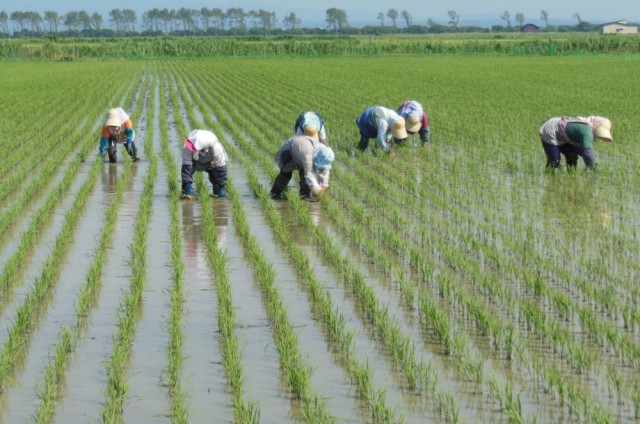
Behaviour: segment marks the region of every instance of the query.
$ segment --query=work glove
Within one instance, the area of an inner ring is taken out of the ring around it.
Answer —
[[[126,149],[128,153],[131,157],[133,157],[132,142],[132,140],[127,140],[126,145]]]

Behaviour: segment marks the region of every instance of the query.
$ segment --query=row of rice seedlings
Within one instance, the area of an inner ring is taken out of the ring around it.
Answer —
[[[88,124],[74,130],[70,135],[66,133],[65,141],[59,145],[49,157],[46,163],[29,183],[24,186],[16,200],[0,215],[0,234],[4,234],[7,230],[18,223],[20,218],[24,216],[25,209],[42,191],[51,181],[53,176],[59,168],[60,164],[73,151],[77,150],[77,140],[81,138],[90,131]],[[18,167],[16,171],[18,175],[24,176],[34,168],[30,165],[29,161],[22,161],[23,165]],[[12,180],[6,180],[1,191],[9,192],[15,190],[16,186],[16,182]]]
[[[403,335],[397,324],[391,321],[386,309],[379,305],[373,292],[365,285],[363,276],[357,272],[346,268],[342,270],[346,277],[346,281],[352,284],[355,293],[364,304],[365,308],[368,312],[368,316],[378,329],[378,335],[390,350],[397,364],[401,365],[405,377],[410,387],[420,390],[428,388],[431,383],[431,367],[425,365],[415,359],[415,349],[408,337]],[[262,162],[265,168],[273,168],[271,159],[266,156],[255,153],[251,155]],[[341,259],[334,256],[333,264],[339,267],[344,266]],[[262,145],[262,137],[257,133],[253,135],[256,139],[258,145]],[[326,243],[329,240],[326,235],[316,235]],[[332,246],[328,248],[334,255],[338,253],[338,249]],[[239,117],[230,113],[230,119]],[[217,101],[222,102],[221,96],[217,96]],[[225,111],[229,114],[230,108],[226,106]],[[309,216],[302,211],[301,216]],[[311,226],[315,230],[316,226]]]
[[[623,298],[613,294],[611,283],[604,286],[597,285],[592,282],[602,278],[597,275],[589,275],[581,276],[582,272],[578,273],[563,266],[567,255],[577,256],[568,251],[568,246],[554,235],[563,233],[557,231],[544,238],[536,237],[536,232],[529,228],[524,228],[526,239],[518,236],[505,237],[505,243],[509,243],[510,247],[521,253],[522,258],[527,258],[528,263],[535,262],[537,268],[550,270],[554,270],[554,279],[559,277],[579,289],[588,301],[595,300],[608,313],[619,312],[625,320],[625,326],[632,329],[634,320],[630,304],[623,304]],[[618,277],[607,276],[606,282],[616,282],[623,292],[618,294],[627,293],[632,295],[638,290],[630,287],[629,280]],[[555,253],[555,258],[543,257],[542,254],[547,255],[551,251]],[[498,221],[505,221],[503,217],[497,216]],[[535,249],[536,244],[541,246],[539,251]],[[508,220],[505,225],[513,225]],[[521,185],[518,179],[514,184]],[[586,270],[587,267],[580,267]],[[581,238],[585,237],[577,235]]]
[[[447,245],[444,245],[439,248],[439,251],[444,252],[446,256],[452,257],[459,254],[456,249],[449,249]],[[488,327],[490,328],[494,328],[493,333],[497,340],[499,340],[500,334],[505,334],[498,324],[498,328],[494,324]],[[486,313],[480,312],[481,322],[479,320],[480,328],[483,328],[483,321],[486,321],[491,315]],[[478,273],[463,269],[460,272],[461,274],[468,273],[471,275],[478,275]],[[384,209],[388,211],[393,209],[392,205],[389,205]],[[453,261],[455,262],[462,263],[465,262],[454,258]],[[391,222],[397,222],[398,214],[393,215],[397,219]],[[412,258],[413,258],[417,258],[420,256],[411,254]],[[477,281],[481,281],[484,279],[478,278],[473,279]],[[563,386],[559,387],[559,391],[563,392]],[[381,199],[374,199],[374,201],[380,201],[385,202]],[[451,345],[451,338],[446,339],[449,340],[448,345]],[[389,237],[394,237],[394,233],[390,233]],[[522,351],[519,347],[518,350],[522,356]],[[449,288],[456,287],[449,284]],[[514,339],[508,339],[512,343]],[[471,310],[477,309],[474,306]],[[512,332],[506,332],[506,334],[510,334]],[[579,352],[584,352],[584,350],[579,350]],[[398,245],[398,242],[392,244]],[[458,294],[458,298],[460,299],[460,294]],[[446,338],[446,329],[444,332]],[[516,346],[513,346],[509,349],[512,349]],[[416,261],[412,259],[412,263]],[[554,379],[555,382],[558,379]],[[563,381],[559,381],[560,384]],[[484,324],[486,327],[487,323]],[[461,298],[464,299],[464,296]]]
[[[298,398],[304,402],[304,417],[306,421],[315,422],[335,422],[336,418],[330,415],[325,409],[324,402],[315,395],[311,386],[310,379],[312,368],[308,361],[303,358],[300,351],[298,338],[288,317],[287,309],[283,302],[278,288],[275,284],[276,273],[260,248],[255,238],[251,233],[241,201],[233,184],[230,179],[227,184],[229,198],[233,207],[232,212],[237,231],[254,265],[262,287],[262,292],[267,298],[267,314],[271,323],[279,356],[281,371],[287,380],[292,391]],[[195,117],[195,111],[190,102],[185,101],[187,115],[194,127],[203,128],[204,124]],[[181,83],[178,87],[183,100],[188,98]]]
[[[0,217],[0,228],[4,231],[11,226],[15,226],[21,217],[25,216],[25,209],[37,194],[43,191],[47,183],[52,179],[52,175],[57,171],[59,165],[70,152],[78,148],[78,140],[83,140],[84,144],[83,151],[79,152],[70,163],[61,181],[53,190],[58,196],[50,196],[34,215],[28,227],[22,235],[16,251],[5,264],[0,277],[0,287],[5,289],[9,288],[13,277],[24,263],[23,259],[33,247],[32,241],[42,225],[47,219],[50,211],[57,202],[61,200],[60,195],[66,191],[70,182],[74,176],[88,152],[89,146],[93,141],[88,137],[90,124],[86,123],[84,125],[76,128],[71,135],[66,134],[65,141],[59,144],[45,167],[38,172],[36,178],[24,189],[23,193],[16,202],[5,210]],[[32,168],[28,161],[22,161],[24,165],[17,169],[18,176],[28,168]],[[3,186],[8,186],[14,182],[8,179]],[[1,309],[8,301],[9,297],[5,297]],[[14,183],[11,189],[16,188]]]
[[[184,310],[183,306],[184,296],[184,279],[183,275],[184,265],[183,259],[182,236],[179,209],[181,188],[178,181],[179,170],[169,146],[169,128],[167,119],[159,119],[161,148],[161,156],[167,171],[167,182],[169,197],[171,252],[171,260],[173,287],[171,291],[171,311],[169,319],[169,342],[167,349],[168,363],[166,373],[168,390],[171,400],[170,408],[172,420],[179,423],[189,423],[189,409],[186,403],[186,394],[180,379],[183,361],[183,343],[184,335],[183,322]],[[168,88],[166,79],[159,75],[157,68],[153,78],[161,78],[160,91],[159,114],[162,118],[168,115],[166,98],[164,94]]]
[[[74,114],[77,110],[86,110],[90,107],[89,102],[95,103],[90,96],[76,96],[72,99],[68,88],[71,84],[79,92],[86,92],[91,88],[95,89],[94,76],[87,73],[81,79],[77,78],[77,69],[63,74],[58,70],[51,70],[49,64],[37,63],[10,63],[3,67],[2,90],[3,95],[0,102],[11,109],[11,113],[7,114],[3,123],[7,124],[2,132],[4,136],[0,144],[6,152],[5,159],[0,165],[0,177],[16,181],[24,181],[15,176],[16,169],[21,167],[22,163],[28,164],[31,171],[40,166],[44,161],[33,160],[23,161],[24,150],[12,148],[18,142],[27,151],[38,152],[37,157],[31,159],[47,157],[58,144],[66,140],[61,137],[62,133],[67,136],[80,125]],[[101,77],[107,69],[104,68],[97,72]],[[0,191],[0,198],[4,198],[6,191]],[[56,121],[59,125],[51,126],[51,121]],[[48,96],[41,95],[46,91]]]
[[[64,163],[63,158],[71,156],[57,151],[57,149],[66,150],[69,145],[73,146],[73,141],[79,139],[92,130],[86,123],[91,121],[90,117],[98,114],[102,119],[104,111],[103,105],[94,101],[95,97],[88,94],[99,89],[100,85],[95,84],[96,77],[103,82],[108,80],[114,94],[116,89],[123,90],[130,84],[128,77],[116,79],[121,72],[125,72],[125,66],[116,73],[111,65],[100,66],[98,76],[83,71],[85,64],[77,64],[71,69],[50,71],[50,66],[35,63],[17,73],[23,81],[27,78],[28,86],[34,86],[38,89],[31,99],[29,109],[22,114],[13,110],[13,101],[6,103],[12,105],[12,116],[24,123],[28,123],[28,131],[21,134],[16,132],[11,128],[7,135],[10,139],[15,136],[14,143],[19,141],[25,148],[38,154],[32,159],[45,158],[49,160],[24,161],[19,157],[14,161],[8,160],[4,162],[11,167],[8,180],[24,184],[30,172],[52,162]],[[11,93],[15,91],[21,99],[25,96],[22,90],[15,90],[12,86]],[[19,149],[7,148],[9,160],[12,152],[18,153]],[[83,118],[76,116],[78,109],[86,112]],[[31,68],[38,73],[37,77],[28,78],[32,74]],[[17,81],[15,86],[26,88],[24,83]],[[84,92],[87,96],[73,96],[78,92]],[[23,165],[28,165],[27,172],[23,172]],[[25,68],[19,64],[13,64],[9,67],[18,66]],[[12,191],[16,185],[7,187]],[[49,96],[41,95],[44,90]],[[52,121],[60,124],[51,126]],[[83,126],[88,128],[82,133]],[[42,73],[51,73],[51,77]],[[67,88],[73,84],[73,90]]]
[[[74,350],[75,346],[83,335],[90,317],[91,309],[95,307],[97,300],[97,295],[100,289],[102,271],[107,258],[107,250],[118,223],[117,214],[123,198],[124,192],[131,177],[132,167],[130,163],[125,163],[116,185],[113,198],[105,213],[105,221],[97,240],[97,245],[93,253],[94,259],[87,272],[84,284],[79,293],[76,305],[76,318],[74,323],[66,326],[61,329],[58,341],[53,349],[53,357],[44,372],[44,381],[36,388],[40,402],[34,414],[34,421],[38,423],[47,423],[52,421],[58,399],[60,395],[60,386],[70,355]],[[102,165],[97,160],[92,169],[101,169]]]
[[[69,189],[70,183],[76,175],[84,156],[88,153],[86,145],[84,153],[77,155],[69,165],[64,175],[58,185],[50,191],[45,201],[34,214],[27,228],[22,234],[17,247],[12,255],[5,264],[0,275],[0,289],[9,290],[11,283],[16,273],[25,263],[24,259],[34,246],[33,242],[45,221],[50,217],[50,212],[62,199],[62,195]],[[4,212],[0,218],[3,226],[15,225],[18,217],[24,215],[24,207],[30,200],[30,196],[42,190],[51,177],[50,173],[54,173],[59,166],[59,162],[53,160],[46,168],[42,174],[27,187],[26,192],[17,203]],[[8,301],[9,297],[4,297],[0,311]],[[78,144],[72,139],[68,147],[69,149]],[[66,149],[62,149],[60,153],[67,154]]]
[[[239,197],[233,184],[228,184],[228,192],[233,205],[233,217],[238,232],[257,272],[262,287],[262,291],[267,300],[267,312],[272,325],[276,346],[279,353],[281,370],[295,396],[304,402],[304,419],[308,422],[328,423],[336,421],[336,417],[331,416],[326,410],[324,402],[313,391],[310,380],[312,372],[312,367],[308,360],[302,357],[300,350],[298,338],[289,319],[287,311],[276,283],[276,273],[260,248],[255,238],[251,233],[248,222]]]
[[[609,315],[619,314],[624,320],[625,329],[632,330],[636,325],[638,316],[631,303],[625,303],[613,289],[611,283],[616,283],[624,292],[633,294],[636,289],[629,289],[629,281],[624,281],[619,277],[608,275],[604,280],[611,284],[604,285],[594,284],[594,281],[602,280],[602,276],[595,275],[582,277],[542,256],[533,246],[541,241],[536,239],[534,230],[526,229],[527,238],[521,242],[510,237],[505,238],[504,243],[509,245],[513,252],[517,252],[530,263],[534,262],[539,269],[554,270],[555,278],[560,278],[578,289],[588,302],[595,302]],[[580,317],[582,311],[569,303],[565,294],[550,287],[539,276],[531,275],[529,269],[519,263],[508,266],[507,270],[523,273],[525,280],[535,279],[538,283],[536,287],[537,292],[544,294],[550,298],[561,314],[566,315],[570,314]],[[591,333],[595,340],[601,343],[612,330],[611,325],[607,320],[604,329]],[[553,246],[559,257],[567,257],[568,252],[563,252],[563,245],[555,240],[546,240],[546,246]],[[491,254],[490,259],[499,266],[504,266],[509,259],[496,254]],[[624,356],[637,357],[637,348],[625,354]],[[479,222],[479,226],[487,227],[486,223]],[[593,307],[590,307],[588,313],[592,313]]]
[[[235,316],[226,266],[227,262],[225,253],[219,249],[214,221],[213,210],[209,207],[201,207],[203,230],[203,238],[208,251],[207,258],[214,274],[214,281],[217,289],[219,318],[218,322],[222,349],[222,363],[228,376],[235,418],[239,422],[258,422],[260,418],[260,411],[256,402],[250,399],[244,400],[244,371],[241,360],[240,343],[235,334]],[[202,173],[197,173],[195,180],[197,190],[201,199],[209,199],[208,189],[203,181]],[[174,112],[174,121],[178,122],[182,120]],[[174,111],[178,104],[174,101]],[[180,128],[184,128],[183,122]]]
[[[113,336],[113,344],[111,354],[107,361],[105,368],[106,381],[105,394],[105,402],[102,409],[102,422],[108,423],[114,422],[121,411],[127,393],[126,368],[130,353],[130,346],[135,334],[135,326],[137,319],[137,313],[146,279],[146,263],[147,247],[146,240],[149,220],[151,215],[154,192],[153,191],[157,170],[157,159],[152,149],[153,131],[153,125],[148,125],[144,143],[146,156],[149,162],[147,172],[143,180],[143,189],[138,204],[133,233],[133,240],[129,250],[131,251],[130,266],[132,271],[130,279],[130,290],[126,295],[117,313],[117,325],[116,332]],[[151,81],[148,77],[142,88],[142,93],[150,92]],[[136,109],[137,115],[142,116],[143,101],[140,101]]]
[[[347,266],[342,271],[347,281],[351,283],[355,293],[364,304],[365,308],[368,312],[368,317],[378,329],[378,335],[389,349],[398,365],[403,369],[403,373],[410,387],[418,390],[429,389],[433,379],[431,368],[415,359],[415,348],[409,339],[402,334],[398,326],[389,316],[386,308],[381,307],[378,303],[373,292],[365,285],[363,276]],[[266,168],[273,167],[271,160],[265,156],[253,153],[254,158],[261,161]],[[344,267],[342,260],[334,255],[340,252],[334,247],[329,247],[333,254],[333,264],[339,267]],[[318,235],[326,243],[329,239],[324,235]],[[305,212],[301,210],[300,215],[309,217]],[[259,134],[255,134],[257,140],[260,140]],[[222,101],[221,97],[217,97],[218,102]],[[230,113],[230,118],[233,120],[234,115]],[[229,113],[228,106],[225,113]],[[315,230],[315,226],[310,227]]]
[[[35,325],[41,313],[42,303],[45,297],[58,278],[58,269],[71,240],[86,201],[99,175],[100,167],[96,165],[90,171],[88,178],[79,191],[70,209],[65,215],[62,227],[54,242],[52,250],[40,273],[36,279],[31,291],[26,295],[23,302],[17,309],[13,323],[8,329],[8,334],[0,354],[0,389],[4,386],[8,374],[13,368],[19,355],[23,354],[28,345],[29,338],[32,333],[28,328]],[[57,191],[51,191],[49,197],[54,204],[53,198],[59,197],[61,193]],[[75,160],[80,162],[86,153],[86,147]]]
[[[436,330],[439,328],[443,331],[439,332],[445,340],[448,340],[447,344],[452,345],[455,339],[455,335],[452,337],[449,333],[449,326],[444,324],[439,326],[437,324],[439,321],[441,324],[442,318],[440,317],[431,315],[432,321],[436,321],[434,325]],[[501,326],[499,325],[496,327],[495,323],[491,325],[490,324],[489,328],[494,328],[493,333],[498,337],[501,333]],[[482,322],[487,320],[491,315],[483,312],[482,311],[480,316],[483,321],[480,321],[480,328],[482,328]],[[511,335],[512,330],[506,333]],[[473,370],[473,361],[470,365]],[[350,205],[354,201],[350,200]],[[469,305],[470,304],[467,300],[466,304]],[[373,199],[374,203],[377,200]],[[449,285],[450,288],[454,286]],[[424,303],[422,303],[422,304],[424,308]],[[472,311],[473,309],[476,307],[472,307]],[[379,201],[381,199],[376,199]]]
[[[459,253],[458,249],[451,249],[447,244],[443,244],[438,247],[438,251],[440,251],[449,262],[449,264],[457,268],[460,275],[468,275],[475,276],[479,275],[478,270],[465,268],[469,265],[469,261],[459,257]],[[385,207],[386,211],[392,214],[393,218],[391,221],[399,225],[399,229],[407,228],[408,223],[403,223],[403,218],[400,211],[393,212],[393,205],[389,205]],[[487,329],[486,319],[491,315],[480,311],[477,312],[478,324],[481,328]],[[496,340],[500,340],[500,334],[504,333],[500,327],[494,328],[493,333]],[[420,259],[420,253],[410,253],[414,266]],[[389,231],[387,240],[392,240],[398,237],[393,231]],[[390,244],[399,246],[400,240],[407,240],[401,236]],[[486,281],[486,275],[482,278],[473,278],[472,280],[480,282]],[[372,202],[384,201],[385,200],[375,197]],[[406,255],[406,251],[399,251],[399,254]],[[406,199],[399,199],[403,204]],[[404,243],[405,248],[410,246]],[[472,307],[471,311],[478,308]],[[435,217],[432,214],[431,219]],[[488,329],[492,329],[491,325]]]
[[[396,171],[397,171],[397,170],[396,169]]]
[[[275,278],[275,272],[259,249],[254,237],[250,234],[247,221],[239,198],[230,180],[227,185],[228,189],[228,194],[233,204],[233,214],[238,230],[254,264],[268,302],[268,315],[273,326],[275,339],[280,359],[280,366],[294,394],[304,402],[305,409],[303,413],[306,420],[313,422],[334,422],[335,418],[328,414],[322,401],[313,392],[310,384],[311,366],[302,358],[298,344],[298,340],[292,325],[288,320],[286,308],[283,304],[276,286],[274,286]],[[194,127],[202,127],[203,123],[198,121],[195,115],[195,111],[188,102],[183,102],[187,105],[186,114]],[[191,98],[185,93],[183,85],[179,83],[178,87],[182,98]]]
[[[611,344],[623,352],[624,357],[635,357],[636,348],[633,344],[627,342],[632,337],[625,335],[622,343],[615,343],[619,332],[607,322],[595,319],[595,315],[590,308],[580,308],[569,302],[564,294],[547,288],[539,276],[529,275],[527,269],[514,264],[506,265],[502,262],[497,265],[502,273],[512,270],[514,275],[522,275],[523,281],[535,291],[537,296],[543,293],[547,294],[554,304],[562,308],[561,312],[566,316],[569,310],[576,310],[581,316],[581,321],[586,328],[594,328],[590,331],[593,337],[601,334],[613,340]],[[551,332],[559,327],[554,323],[546,324],[534,326],[542,336],[548,336],[562,356],[569,356],[575,368],[584,372],[593,368],[593,355],[589,354],[586,346],[575,346],[574,341],[569,340],[570,336],[566,330],[559,329]],[[471,251],[481,251],[489,258],[499,257],[497,252],[490,253],[495,249],[494,243],[487,244],[487,240],[481,241],[470,239],[468,234],[462,236],[465,242],[474,247]],[[538,304],[531,304],[526,310],[530,323],[543,323],[531,317],[544,316]],[[509,296],[505,301],[505,304],[511,304],[513,296]],[[507,286],[496,285],[506,291]],[[531,315],[530,311],[538,311],[535,315]],[[482,223],[477,224],[482,227]]]
[[[334,305],[328,292],[315,275],[308,257],[295,243],[287,226],[271,200],[268,192],[262,187],[253,171],[249,169],[249,182],[251,187],[258,196],[279,240],[285,247],[293,261],[297,272],[308,286],[314,309],[332,341],[338,344],[341,348],[336,352],[340,362],[345,368],[350,379],[370,409],[374,422],[395,422],[405,420],[402,416],[398,417],[396,410],[391,408],[387,403],[385,391],[374,387],[372,380],[372,371],[369,366],[368,362],[362,363],[357,357],[353,344],[355,333],[347,331],[345,326],[347,319]]]
[[[235,316],[226,266],[227,262],[225,253],[218,248],[217,236],[212,208],[202,206],[203,237],[208,250],[207,258],[214,274],[214,280],[217,290],[218,297],[219,319],[220,342],[222,346],[222,362],[228,376],[235,418],[238,422],[249,423],[257,423],[260,419],[260,411],[257,403],[251,399],[244,400],[244,370],[241,358],[240,343],[235,333]],[[195,180],[200,198],[209,199],[208,189],[203,181],[202,175],[200,172]]]
[[[371,371],[367,365],[363,365],[356,359],[353,347],[353,334],[345,331],[346,318],[341,314],[337,314],[328,293],[320,284],[311,268],[308,257],[292,240],[290,233],[266,192],[260,192],[259,184],[244,153],[240,151],[234,146],[226,144],[226,147],[234,159],[239,160],[247,167],[252,187],[260,197],[268,217],[272,223],[276,234],[292,258],[297,272],[308,284],[315,310],[319,310],[317,318],[323,322],[332,340],[341,346],[339,353],[341,363],[346,367],[348,374],[369,406],[373,416],[377,422],[386,422],[395,421],[393,410],[386,405],[385,395],[383,391],[377,390],[372,386]],[[203,93],[198,96],[191,97],[204,112],[210,108],[202,100]],[[222,134],[220,125],[205,117],[205,123],[219,134]],[[243,141],[235,125],[224,126],[236,137],[235,142]],[[226,121],[231,125],[231,120],[219,112],[217,121]]]

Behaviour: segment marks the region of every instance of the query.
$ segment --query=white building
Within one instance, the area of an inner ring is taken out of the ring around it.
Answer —
[[[638,29],[637,25],[629,25],[626,20],[615,21],[617,22],[606,23],[601,26],[601,34],[638,34]]]

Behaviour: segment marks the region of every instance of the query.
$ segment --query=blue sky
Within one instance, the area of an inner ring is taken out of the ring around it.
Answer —
[[[279,23],[285,15],[293,12],[302,21],[301,26],[314,27],[325,27],[326,10],[334,7],[346,11],[349,24],[353,26],[374,25],[380,24],[377,17],[380,12],[386,13],[391,8],[401,11],[406,10],[412,15],[414,24],[426,25],[427,19],[431,18],[438,23],[448,24],[448,10],[454,10],[460,16],[459,25],[475,25],[478,20],[489,24],[506,24],[500,17],[505,11],[509,12],[515,24],[515,13],[523,13],[527,22],[541,24],[540,11],[544,9],[548,12],[551,23],[562,21],[566,23],[576,23],[573,14],[578,13],[583,20],[596,24],[626,19],[630,22],[640,23],[640,0],[610,0],[606,1],[584,0],[568,0],[564,1],[550,0],[529,1],[517,0],[450,0],[446,2],[431,2],[423,0],[401,0],[393,1],[371,0],[351,0],[347,1],[327,0],[318,0],[311,2],[296,0],[274,0],[268,1],[250,0],[232,1],[186,0],[179,2],[168,0],[112,0],[104,2],[88,2],[84,0],[61,0],[54,2],[47,0],[14,0],[0,4],[0,9],[9,13],[17,10],[24,11],[37,11],[43,14],[45,10],[53,10],[61,14],[74,10],[84,10],[90,13],[99,12],[108,22],[108,12],[113,9],[134,9],[140,20],[144,11],[155,8],[178,9],[182,7],[197,9],[204,7],[226,10],[235,7],[246,11],[263,9],[275,13]],[[386,19],[385,24],[390,25],[390,21]]]

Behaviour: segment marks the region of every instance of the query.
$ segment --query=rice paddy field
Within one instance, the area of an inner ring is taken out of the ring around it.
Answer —
[[[367,57],[165,58],[142,60],[6,61],[0,66],[1,144],[0,189],[0,423],[332,423],[633,423],[640,417],[640,201],[638,131],[640,55],[513,56],[487,55],[408,55]],[[278,170],[272,155],[291,134],[298,113],[311,109],[324,116],[329,143],[336,153],[328,196],[315,203],[298,198],[296,174],[285,200],[272,200],[267,193]],[[611,118],[614,142],[594,144],[599,172],[588,172],[581,161],[576,172],[545,173],[545,160],[537,128],[550,116],[601,115]],[[411,140],[392,157],[355,149],[359,138],[355,120],[364,109],[377,103],[394,109],[409,98],[421,101],[430,117],[432,141],[426,150]],[[227,199],[211,198],[209,180],[197,173],[198,201],[180,200],[181,148],[187,133],[199,127],[216,132],[230,156]],[[120,105],[133,116],[141,162],[133,164],[122,149],[117,164],[102,164],[97,152],[100,128],[108,108]]]

